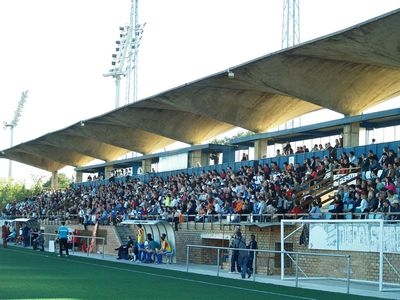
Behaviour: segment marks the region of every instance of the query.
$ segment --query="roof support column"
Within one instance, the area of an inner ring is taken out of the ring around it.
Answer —
[[[151,172],[151,168],[152,160],[150,159],[143,159],[142,162],[142,169],[143,173],[149,173]]]
[[[77,183],[81,183],[83,179],[83,172],[79,171],[78,170],[75,174],[75,182]]]
[[[113,176],[114,174],[114,167],[112,166],[106,166],[104,170],[104,179],[107,179]]]
[[[205,166],[209,165],[208,159],[209,161],[208,155],[207,153],[203,153],[203,151],[201,150],[194,150],[196,151],[191,151],[189,154],[189,160],[188,165],[189,163],[189,168],[193,168],[198,167]]]
[[[254,146],[254,159],[259,159],[264,158],[267,156],[267,152],[268,140],[266,139],[263,139],[255,141]]]
[[[359,146],[359,142],[360,126],[359,122],[355,122],[357,123],[347,124],[349,125],[344,125],[343,130],[343,147],[352,147]]]
[[[51,182],[51,186],[52,190],[57,190],[58,188],[58,171],[52,171]]]

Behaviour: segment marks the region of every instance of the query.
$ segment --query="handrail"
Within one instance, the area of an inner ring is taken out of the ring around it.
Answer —
[[[102,258],[104,258],[105,242],[105,238],[103,237],[96,237],[90,236],[76,235],[72,234],[71,236],[72,244],[72,253],[74,253],[75,243],[75,238],[86,239],[86,244],[88,247],[89,250],[90,240],[93,240],[91,239],[99,240],[102,242],[101,249],[103,250],[98,254],[102,254]],[[49,233],[44,233],[45,238],[47,236],[49,240],[50,243],[50,241],[54,241],[56,240],[58,236],[57,234]],[[90,251],[86,251],[88,257],[90,255]]]
[[[247,214],[233,213],[222,214],[204,215],[201,221],[195,221],[196,214],[190,215],[185,214],[186,219],[182,223],[188,224],[192,222],[196,224],[201,224],[204,229],[206,224],[211,224],[212,227],[215,224],[229,223],[233,224],[248,223],[276,223],[280,221],[280,219],[315,218],[318,217],[307,212],[302,213],[277,213],[255,214],[251,213]],[[395,216],[400,220],[400,212],[389,212],[391,213],[377,211],[373,212],[351,212],[346,210],[342,213],[320,212],[320,219],[328,219],[328,216],[348,218],[366,218],[370,215],[377,215],[382,216],[383,219],[390,219],[390,216]],[[150,215],[148,216],[141,216],[141,218],[137,220],[163,220],[170,223],[174,221],[163,219],[161,215]],[[44,220],[38,219],[40,225],[49,225],[46,219]],[[61,221],[54,221],[54,224],[49,224],[52,225],[59,225]],[[258,221],[251,220],[255,217],[259,217]],[[232,216],[236,216],[236,220],[231,220]],[[192,218],[194,220],[187,221]],[[136,217],[131,219],[136,220]],[[74,226],[74,223],[70,224]],[[88,226],[94,226],[93,224]]]
[[[331,192],[336,189],[334,182],[340,182],[349,174],[343,174],[343,175],[333,180],[333,175],[328,178],[323,178],[326,176],[321,176],[314,179],[310,182],[318,182],[311,186],[306,189],[296,192],[296,197],[301,197],[307,195],[311,192],[312,199],[308,199],[302,202],[301,204],[303,208],[309,206],[314,200],[313,198],[317,197],[321,197]],[[350,178],[342,182],[342,183],[346,184],[354,180],[355,178]],[[361,175],[357,172],[357,179]],[[334,197],[329,197],[328,201],[329,201]],[[322,178],[322,180],[318,181],[318,178]],[[330,185],[326,186],[327,182]]]
[[[254,252],[253,268],[252,279],[255,282],[256,274],[256,269],[257,253],[263,253],[274,254],[287,255],[290,257],[294,255],[296,258],[294,262],[296,267],[295,278],[295,287],[298,287],[299,275],[299,270],[301,271],[299,264],[299,256],[307,256],[330,257],[345,258],[347,261],[347,265],[346,280],[347,284],[346,289],[346,293],[349,294],[350,290],[350,276],[351,256],[347,254],[338,254],[334,253],[330,254],[326,253],[315,253],[303,252],[281,251],[261,249],[246,249],[237,249],[240,250],[250,251],[248,252]],[[196,245],[190,244],[186,246],[186,272],[189,272],[190,252],[190,248],[197,248],[210,250],[211,249],[217,250],[216,260],[216,276],[219,277],[221,263],[220,260],[221,255],[221,251],[230,251],[233,249],[229,247],[206,246],[204,245]],[[210,251],[206,252],[210,254]]]

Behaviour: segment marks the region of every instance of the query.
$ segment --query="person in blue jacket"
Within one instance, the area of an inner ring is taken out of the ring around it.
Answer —
[[[57,234],[58,232],[59,246],[59,255],[57,256],[63,256],[63,250],[65,250],[67,256],[69,255],[68,248],[68,229],[65,225],[65,221],[63,221],[62,220],[61,225],[58,229]]]

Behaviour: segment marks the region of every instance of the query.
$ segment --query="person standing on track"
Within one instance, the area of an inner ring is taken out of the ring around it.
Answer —
[[[8,236],[9,238],[10,230],[8,225],[8,221],[5,221],[3,225],[2,226],[2,236],[3,244],[3,248],[7,248]]]
[[[65,225],[65,221],[63,221],[62,220],[61,225],[58,229],[57,234],[58,232],[59,246],[59,255],[57,256],[63,256],[63,250],[65,250],[67,256],[69,255],[68,248],[68,229]]]

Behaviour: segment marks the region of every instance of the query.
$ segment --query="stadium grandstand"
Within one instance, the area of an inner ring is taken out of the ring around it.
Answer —
[[[225,271],[230,267],[229,250],[215,257],[214,247],[229,248],[232,235],[239,227],[248,243],[251,234],[255,235],[259,249],[272,251],[257,253],[255,272],[268,275],[295,274],[300,263],[287,253],[299,253],[331,255],[335,253],[351,256],[351,264],[347,267],[336,258],[304,260],[301,270],[305,278],[332,277],[345,278],[351,272],[352,280],[375,282],[398,290],[400,286],[400,243],[399,220],[400,170],[399,107],[372,113],[362,113],[367,109],[400,95],[399,37],[400,9],[343,31],[291,48],[259,58],[231,69],[234,77],[223,72],[140,101],[3,151],[0,156],[50,171],[55,179],[59,170],[68,164],[76,167],[76,182],[66,191],[57,190],[53,179],[54,189],[21,201],[10,201],[2,213],[6,219],[36,219],[45,230],[47,250],[54,246],[54,233],[60,221],[65,220],[75,236],[91,238],[75,241],[72,247],[81,252],[116,254],[115,249],[126,242],[127,236],[136,236],[139,224],[158,241],[165,232],[172,247],[168,262],[178,263],[217,264]],[[324,107],[344,115],[338,119],[287,129],[271,130],[279,125]],[[237,126],[249,130],[252,134],[231,140],[229,144],[201,143]],[[155,151],[177,141],[186,142],[188,147],[170,151]],[[380,129],[392,133],[383,137],[372,136],[373,132]],[[138,157],[118,159],[131,151],[144,154]],[[188,258],[188,245],[203,246],[192,253]],[[102,163],[88,165],[93,157],[102,159]],[[16,231],[23,221],[15,223]]]

